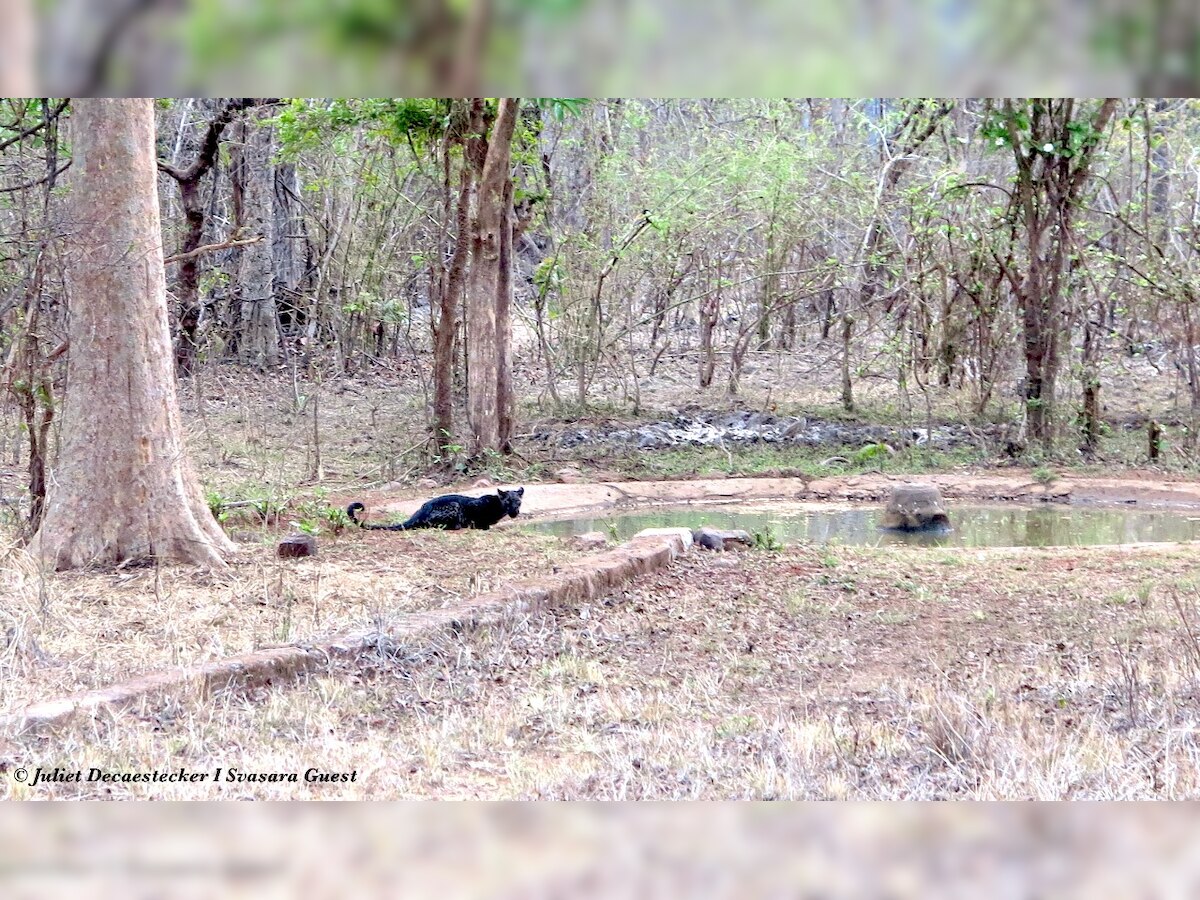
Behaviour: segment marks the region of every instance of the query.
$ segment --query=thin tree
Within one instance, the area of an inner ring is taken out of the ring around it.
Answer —
[[[238,277],[241,305],[239,320],[241,331],[237,341],[239,361],[260,371],[267,371],[278,365],[280,358],[279,328],[272,252],[275,242],[274,199],[274,129],[266,120],[269,114],[261,108],[254,117],[242,155],[244,170],[244,204],[245,226],[252,235],[263,237],[261,241],[249,245],[242,250]]]
[[[1078,204],[1092,170],[1097,149],[1118,105],[1114,97],[1096,103],[1066,99],[1037,98],[1024,101],[1005,99],[985,134],[1007,143],[1017,167],[1010,212],[1014,228],[1019,229],[1025,245],[1024,272],[1017,261],[998,259],[1014,291],[1022,317],[1025,363],[1025,421],[1029,440],[1040,442],[1048,454],[1053,450],[1055,385],[1064,325],[1064,298]]]
[[[196,157],[185,167],[177,167],[164,160],[158,160],[158,170],[179,183],[179,196],[187,226],[179,246],[179,280],[174,290],[179,300],[179,330],[175,337],[175,365],[180,374],[190,374],[196,365],[197,337],[202,309],[200,302],[200,260],[197,251],[204,236],[205,211],[203,198],[200,194],[200,183],[216,164],[223,134],[236,115],[255,104],[251,97],[235,97],[222,103],[204,131]]]
[[[186,221],[186,228],[177,253],[180,258],[176,293],[179,301],[180,313],[175,352],[177,370],[182,375],[191,374],[196,361],[198,330],[202,309],[199,293],[199,255],[195,253],[201,245],[205,229],[206,213],[200,186],[205,176],[216,164],[219,146],[225,129],[239,113],[256,103],[252,98],[233,98],[223,102],[214,117],[209,121],[195,158],[185,167],[176,167],[162,159],[158,161],[159,170],[174,179],[179,184],[180,198]]]
[[[858,309],[863,311],[885,286],[887,268],[879,259],[885,234],[886,211],[903,175],[915,160],[917,153],[955,106],[953,100],[945,100],[932,107],[924,101],[907,102],[905,113],[892,132],[887,135],[885,145],[888,156],[879,177],[874,208],[870,216],[859,254]],[[855,319],[852,308],[846,307],[842,317],[842,405],[849,412],[854,408],[850,361],[851,345]]]
[[[71,300],[67,386],[60,456],[50,484],[45,517],[30,546],[35,556],[57,569],[158,559],[217,565],[234,549],[212,516],[186,456],[177,398],[169,327],[156,175],[153,102],[141,99],[79,99],[74,105],[74,172],[71,251],[74,258],[67,277]]]
[[[511,281],[502,264],[511,264],[510,252],[505,252],[511,245],[511,147],[520,104],[519,99],[505,98],[500,100],[480,179],[476,226],[474,230],[467,307],[468,353],[468,410],[471,429],[470,452],[473,457],[490,450],[499,452],[505,448],[501,438],[502,409],[510,422],[506,427],[511,436],[511,374],[504,371],[504,365],[511,365],[511,356],[507,349],[511,295]]]
[[[433,377],[434,393],[433,438],[442,461],[449,459],[454,442],[453,409],[454,339],[471,246],[471,205],[475,188],[475,172],[478,166],[469,160],[476,157],[482,158],[486,151],[483,98],[474,98],[467,108],[456,104],[451,111],[451,123],[442,140],[441,159],[443,170],[443,243],[449,231],[452,209],[455,223],[454,247],[448,267],[443,267],[439,258],[434,260],[431,292],[437,297],[438,315],[431,320],[434,345]],[[461,146],[465,158],[460,170],[460,182],[456,201],[451,202],[451,172],[452,148]]]

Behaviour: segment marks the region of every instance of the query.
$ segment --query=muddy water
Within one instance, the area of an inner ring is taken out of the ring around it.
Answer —
[[[678,526],[697,528],[703,525],[763,532],[768,528],[781,542],[808,541],[863,545],[905,544],[923,546],[1013,547],[1018,546],[1075,546],[1200,540],[1200,511],[1137,510],[1126,507],[1098,507],[983,505],[949,507],[953,530],[947,534],[911,534],[880,531],[877,526],[881,510],[877,507],[772,507],[758,504],[750,506],[694,507],[623,512],[614,510],[607,515],[528,524],[522,527],[563,536],[598,530],[623,541],[644,528]]]

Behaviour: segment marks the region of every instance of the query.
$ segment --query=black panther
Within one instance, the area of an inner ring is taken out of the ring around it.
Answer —
[[[440,496],[427,501],[406,521],[390,525],[367,524],[357,519],[357,513],[365,509],[361,502],[352,502],[347,509],[347,514],[352,522],[362,528],[399,531],[420,528],[438,528],[452,530],[467,528],[487,530],[506,516],[518,517],[524,487],[511,491],[499,490],[497,495],[490,494],[477,498],[454,494]]]

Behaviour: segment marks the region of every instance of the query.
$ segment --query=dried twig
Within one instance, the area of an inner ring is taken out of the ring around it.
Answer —
[[[169,256],[164,258],[164,264],[168,264],[180,262],[197,257],[203,254],[220,250],[246,246],[261,242],[264,238],[260,235],[252,238],[227,241],[198,247],[190,251]]]

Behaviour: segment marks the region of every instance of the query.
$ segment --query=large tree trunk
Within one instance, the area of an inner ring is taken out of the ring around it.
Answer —
[[[504,98],[500,102],[481,177],[468,294],[467,322],[468,338],[468,414],[471,427],[470,455],[477,456],[489,450],[500,451],[500,400],[498,392],[501,381],[501,348],[498,336],[498,311],[503,305],[506,328],[509,298],[500,299],[501,290],[511,290],[510,279],[501,278],[502,232],[511,227],[510,211],[505,204],[509,197],[507,186],[510,179],[511,146],[520,100]]]
[[[31,543],[32,554],[57,569],[155,559],[222,565],[222,555],[235,549],[213,518],[187,460],[177,399],[168,321],[155,165],[153,104],[148,100],[78,100],[74,107],[73,263],[68,274],[71,300],[67,397],[63,414],[62,450],[49,492],[45,519]]]
[[[243,154],[245,183],[245,224],[250,236],[261,236],[262,240],[245,248],[242,253],[239,277],[242,309],[240,320],[239,358],[242,363],[261,370],[275,367],[279,361],[279,342],[277,308],[274,287],[274,174],[271,160],[273,139],[272,127],[259,121],[249,128],[248,144]]]

